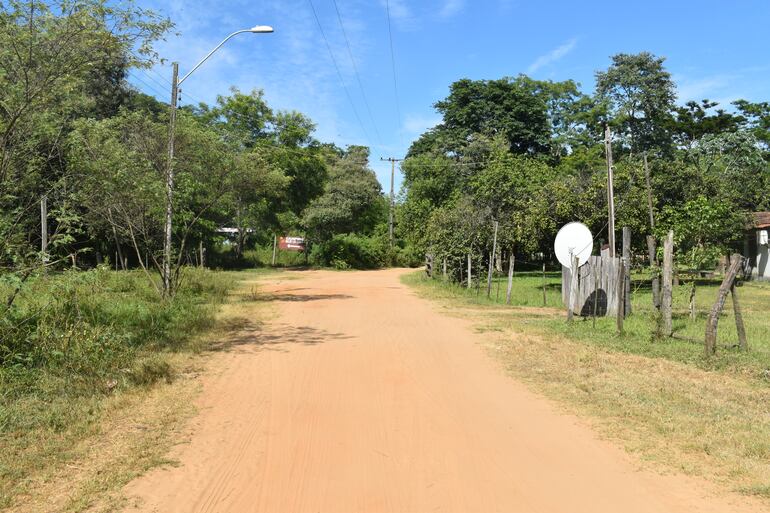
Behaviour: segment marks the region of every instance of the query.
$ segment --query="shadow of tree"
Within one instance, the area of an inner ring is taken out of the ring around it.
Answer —
[[[262,293],[255,297],[245,297],[243,301],[266,302],[278,301],[293,302],[304,302],[324,300],[335,299],[350,299],[354,297],[346,294],[300,294],[278,293]]]
[[[335,333],[309,326],[295,326],[283,323],[271,323],[268,327],[264,322],[254,321],[247,318],[239,317],[224,322],[222,326],[223,337],[209,347],[213,351],[232,351],[240,347],[250,346],[259,350],[266,350],[286,352],[290,349],[289,345],[300,345],[309,346],[337,340],[346,340],[354,337],[340,333]]]

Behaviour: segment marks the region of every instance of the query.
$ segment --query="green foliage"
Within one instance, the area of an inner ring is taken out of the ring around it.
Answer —
[[[387,206],[381,192],[381,187],[374,174],[367,166],[368,156],[368,148],[351,146],[341,158],[334,157],[329,173],[329,178],[322,195],[310,203],[304,211],[303,224],[312,243],[324,243],[338,234],[357,233],[365,235],[371,234],[378,223],[384,222],[387,210]]]
[[[174,302],[162,301],[140,273],[117,273],[101,267],[90,271],[71,271],[58,275],[41,275],[30,279],[29,285],[0,319],[0,379],[3,410],[14,401],[30,395],[40,394],[54,399],[62,396],[73,397],[107,394],[117,387],[125,387],[136,383],[149,384],[150,371],[141,360],[148,351],[180,350],[201,330],[211,326],[213,321],[212,305],[222,300],[230,284],[227,280],[206,271],[191,269],[185,270],[185,285]],[[0,418],[0,433],[16,429],[13,418]],[[161,375],[160,367],[156,365],[153,374]]]
[[[342,270],[351,268],[360,269],[372,269],[380,267],[386,264],[387,248],[387,241],[381,237],[365,236],[352,234],[338,234],[318,244],[314,245],[310,255],[311,262],[316,265],[333,267]]]
[[[458,276],[469,251],[484,266],[492,245],[492,225],[498,221],[498,245],[504,250],[549,259],[556,231],[569,221],[581,221],[590,227],[597,243],[607,240],[607,166],[603,141],[604,125],[613,127],[615,227],[630,226],[634,252],[646,252],[645,236],[651,233],[650,211],[657,222],[658,234],[674,226],[681,254],[697,267],[712,262],[716,254],[741,249],[748,213],[770,209],[770,155],[767,144],[768,112],[766,103],[734,102],[739,114],[727,113],[710,100],[675,106],[676,90],[662,58],[644,52],[614,55],[608,69],[598,72],[595,95],[582,94],[574,82],[537,81],[525,76],[486,81],[461,80],[451,85],[449,97],[435,104],[444,121],[415,140],[403,165],[404,183],[397,215],[399,235],[414,249],[448,259]],[[650,189],[643,162],[645,155],[649,165]],[[527,118],[526,128],[518,123]]]
[[[665,148],[670,144],[664,128],[674,104],[675,90],[670,74],[666,71],[663,65],[665,59],[657,57],[647,52],[636,54],[617,54],[612,57],[612,64],[607,70],[596,73],[596,88],[599,99],[608,105],[612,123],[618,128],[626,146],[635,152],[648,150],[654,148]]]

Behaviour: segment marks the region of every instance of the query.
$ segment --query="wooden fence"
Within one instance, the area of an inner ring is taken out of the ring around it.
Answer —
[[[601,256],[591,256],[585,264],[578,268],[578,285],[576,297],[570,300],[571,269],[562,266],[562,301],[565,306],[569,303],[574,314],[586,317],[612,315],[617,315],[619,300],[619,289],[618,282],[623,261],[617,257],[610,257],[606,250]]]

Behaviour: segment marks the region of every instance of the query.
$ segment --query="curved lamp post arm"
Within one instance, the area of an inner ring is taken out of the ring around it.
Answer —
[[[244,30],[239,30],[229,35],[215,47],[201,60],[185,75],[178,81],[178,86],[195,71],[214,53],[231,38],[241,33],[250,32],[250,29],[242,29]]]
[[[268,33],[273,32],[273,28],[269,26],[259,25],[248,29],[244,29],[236,31],[229,35],[216,46],[186,74],[176,83],[180,85],[209,58],[214,53],[230,39],[236,35],[247,32],[256,33]]]

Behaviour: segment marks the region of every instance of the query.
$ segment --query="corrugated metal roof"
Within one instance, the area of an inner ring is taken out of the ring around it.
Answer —
[[[766,228],[770,227],[770,212],[754,212],[753,215],[755,228]]]

